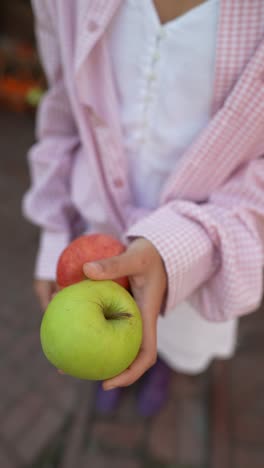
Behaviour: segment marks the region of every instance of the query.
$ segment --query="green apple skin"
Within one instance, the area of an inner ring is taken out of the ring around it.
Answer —
[[[101,281],[85,280],[62,289],[51,301],[43,317],[40,332],[41,343],[44,354],[53,365],[67,374],[80,379],[99,380],[109,379],[121,373],[134,361],[138,353],[142,339],[142,322],[141,315],[136,303],[130,293],[121,286],[111,280]]]

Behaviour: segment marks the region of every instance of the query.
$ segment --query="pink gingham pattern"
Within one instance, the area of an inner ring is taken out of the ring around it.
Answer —
[[[54,275],[54,263],[59,251],[64,247],[71,235],[71,230],[76,214],[71,196],[70,178],[75,153],[82,145],[91,163],[93,177],[99,190],[93,194],[95,202],[98,197],[103,200],[110,230],[124,240],[143,235],[153,242],[163,258],[168,274],[168,291],[165,309],[169,310],[188,297],[202,315],[209,320],[218,321],[236,317],[254,310],[260,302],[262,295],[264,188],[264,68],[264,2],[260,0],[222,0],[219,24],[214,98],[211,121],[188,149],[161,193],[159,206],[151,214],[135,206],[127,183],[127,168],[121,142],[114,86],[106,52],[104,31],[121,0],[80,0],[68,3],[57,0],[34,0],[33,5],[38,21],[38,35],[43,62],[47,69],[51,90],[44,99],[39,111],[38,126],[38,142],[30,152],[32,185],[23,202],[25,215],[44,228],[37,272],[38,276],[47,277]],[[78,21],[78,10],[82,14]],[[79,30],[74,29],[78,22]]]

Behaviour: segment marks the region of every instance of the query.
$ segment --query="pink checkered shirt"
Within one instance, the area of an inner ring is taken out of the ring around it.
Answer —
[[[122,139],[114,85],[111,75],[105,40],[105,32],[108,24],[120,4],[120,0],[33,0],[39,49],[50,87],[39,108],[37,124],[37,142],[29,152],[32,185],[22,201],[25,216],[43,228],[36,275],[45,278],[54,278],[54,267],[59,254],[77,230],[80,219],[72,200],[71,177],[75,154],[81,150],[90,161],[92,172],[97,188],[90,205],[94,207],[99,199],[105,208],[108,230],[127,242],[133,237],[144,236],[155,245],[164,261],[168,276],[168,290],[164,312],[168,311],[187,298],[207,320],[221,321],[240,316],[256,309],[262,299],[264,183],[264,0],[221,0],[215,75],[214,98],[211,121],[188,148],[160,194],[158,206],[151,213],[134,205],[127,180],[127,162],[122,149]]]

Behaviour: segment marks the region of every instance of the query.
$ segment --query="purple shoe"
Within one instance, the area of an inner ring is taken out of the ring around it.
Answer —
[[[144,376],[142,380],[142,386],[139,392],[138,397],[138,409],[141,415],[145,417],[149,417],[155,415],[162,407],[166,402],[168,398],[169,392],[169,386],[171,378],[172,371],[159,357],[156,363]]]
[[[97,414],[98,413],[102,415],[106,415],[111,413],[116,409],[117,409],[120,399],[122,391],[122,388],[116,388],[112,390],[106,391],[103,390],[101,383],[100,383],[97,388],[96,397],[96,404],[95,402]]]

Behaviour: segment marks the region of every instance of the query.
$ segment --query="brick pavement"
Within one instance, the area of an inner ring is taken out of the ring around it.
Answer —
[[[0,170],[0,217],[1,221],[0,240],[0,256],[1,260],[0,277],[1,290],[0,369],[1,373],[0,394],[0,468],[12,467],[16,468],[33,466],[34,462],[39,465],[44,452],[54,450],[60,439],[73,412],[76,399],[76,382],[69,378],[62,379],[51,367],[42,355],[39,340],[40,310],[32,294],[32,278],[33,260],[37,243],[37,231],[21,218],[20,199],[28,184],[25,154],[33,139],[33,123],[30,117],[1,113],[0,118],[0,135],[1,147]]]
[[[94,384],[77,381],[66,376],[59,376],[46,361],[41,352],[38,333],[41,317],[40,311],[31,291],[31,277],[37,241],[37,231],[22,219],[20,212],[20,199],[28,183],[25,155],[26,149],[32,141],[33,123],[29,117],[0,114],[0,135],[1,147],[0,170],[0,214],[1,218],[0,245],[1,266],[0,271],[2,306],[0,310],[1,325],[0,332],[1,372],[0,395],[0,468],[113,468],[264,468],[264,325],[261,311],[241,320],[238,350],[236,356],[228,363],[216,362],[206,374],[194,377],[175,374],[172,381],[170,399],[159,415],[149,420],[144,420],[136,413],[136,393],[138,386],[128,389],[116,414],[106,418],[98,417],[94,411]]]

